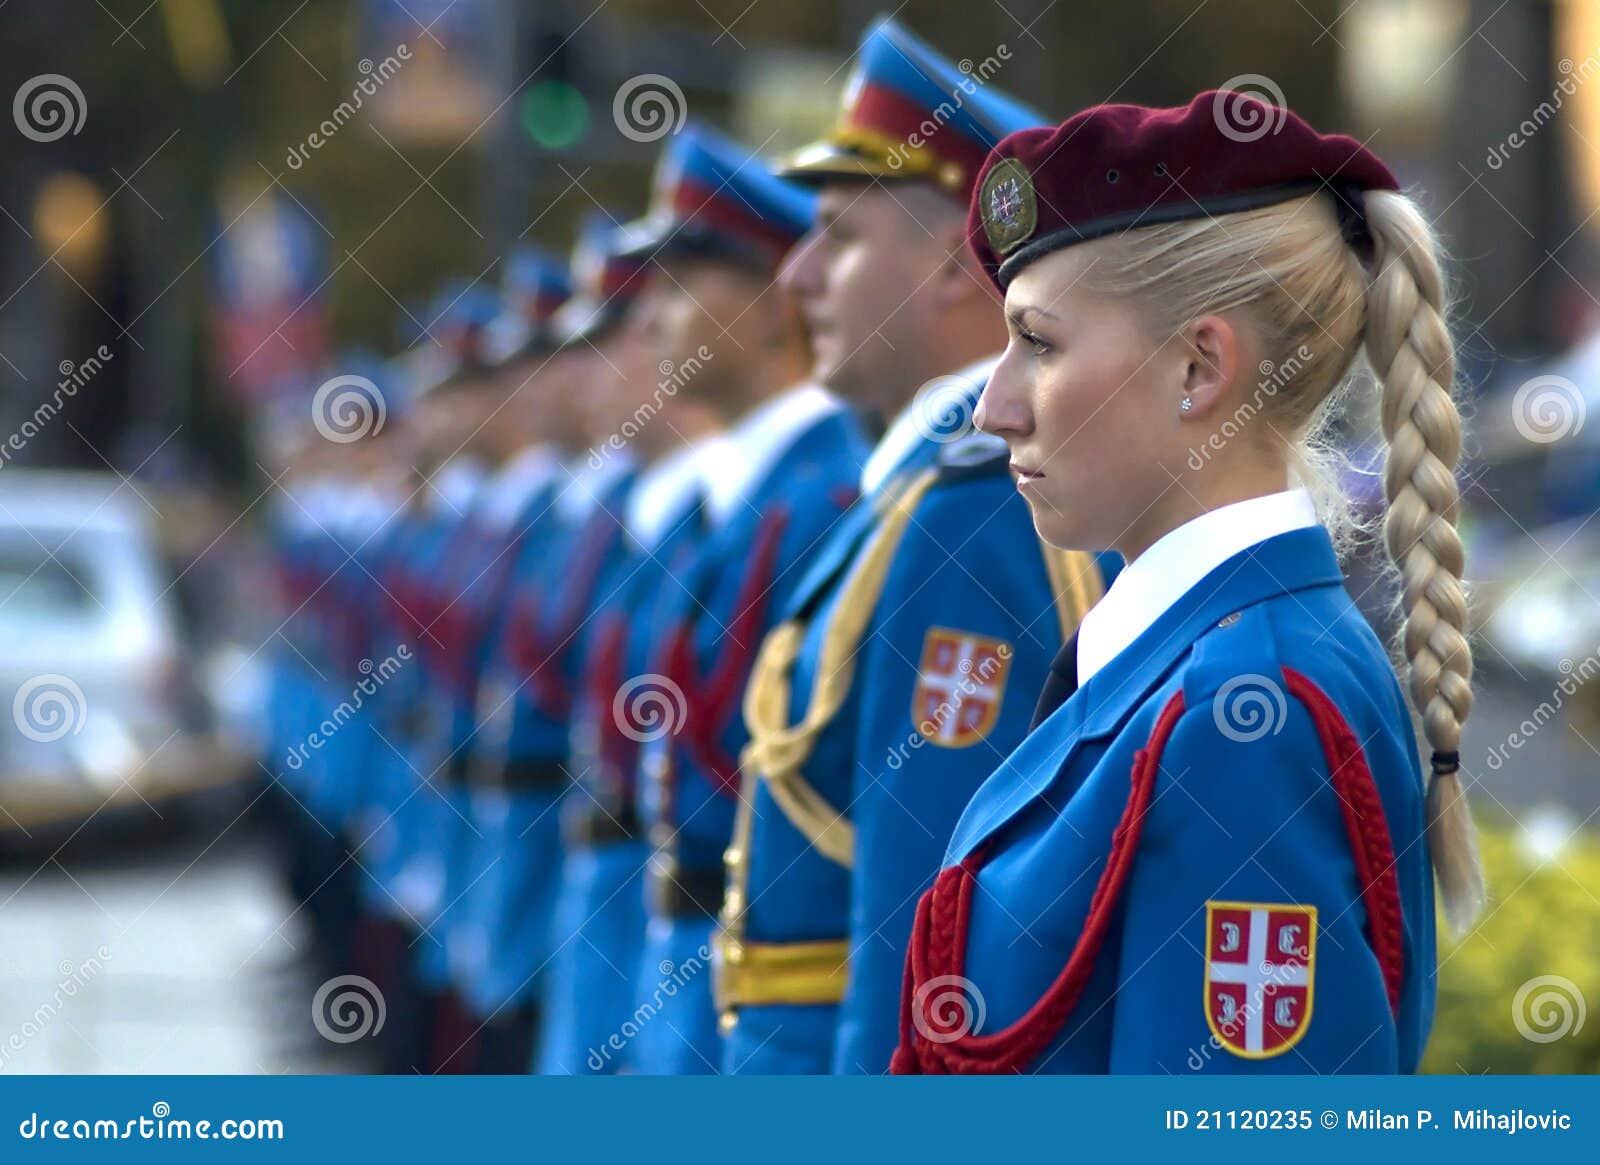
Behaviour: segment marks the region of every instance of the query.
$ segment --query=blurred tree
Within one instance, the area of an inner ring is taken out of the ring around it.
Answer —
[[[1591,832],[1575,833],[1555,860],[1541,864],[1519,851],[1516,830],[1500,823],[1482,830],[1481,845],[1491,893],[1490,908],[1478,927],[1457,944],[1441,944],[1437,1010],[1423,1070],[1430,1072],[1592,1074],[1600,1071],[1600,1021],[1600,961],[1600,838]]]

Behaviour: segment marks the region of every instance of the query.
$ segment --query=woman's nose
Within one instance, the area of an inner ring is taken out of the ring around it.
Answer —
[[[1031,430],[1031,419],[1023,390],[1023,378],[1017,368],[1012,349],[1008,348],[992,372],[980,396],[973,420],[976,427],[984,432],[1003,437],[1026,436]]]

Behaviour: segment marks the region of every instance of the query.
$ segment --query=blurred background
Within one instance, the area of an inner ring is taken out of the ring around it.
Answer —
[[[642,212],[657,144],[626,124],[621,102],[641,75],[669,78],[689,110],[770,154],[808,139],[831,121],[854,42],[872,17],[889,10],[954,60],[1004,59],[1002,86],[1057,116],[1103,100],[1173,105],[1215,85],[1247,90],[1370,143],[1424,199],[1454,250],[1463,400],[1471,425],[1465,469],[1481,692],[1463,750],[1496,896],[1475,935],[1441,952],[1441,1006],[1427,1067],[1440,1072],[1600,1071],[1600,849],[1600,530],[1593,522],[1600,489],[1600,362],[1600,6],[1585,0],[984,0],[970,3],[742,0],[11,0],[0,12],[0,95],[13,97],[0,166],[0,698],[37,699],[36,679],[71,676],[78,690],[43,694],[89,711],[81,731],[0,735],[0,1069],[25,1072],[360,1070],[360,1053],[317,1038],[306,1010],[305,930],[250,808],[274,774],[260,764],[263,656],[281,624],[260,530],[275,484],[274,446],[309,423],[311,394],[350,348],[386,354],[435,343],[433,298],[445,279],[496,285],[509,248],[532,241],[563,252],[586,211]],[[1380,623],[1387,607],[1380,587],[1362,598]]]

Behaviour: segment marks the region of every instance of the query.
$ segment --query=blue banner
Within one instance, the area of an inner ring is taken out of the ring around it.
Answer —
[[[840,1161],[1002,1161],[1025,1152],[1034,1160],[1075,1163],[1112,1153],[1125,1160],[1310,1162],[1424,1161],[1442,1151],[1452,1165],[1535,1154],[1541,1163],[1597,1160],[1600,1082],[1586,1077],[1098,1078],[919,1079],[575,1079],[486,1077],[34,1077],[9,1080],[1,1108],[12,1161],[59,1155],[166,1160],[175,1152],[314,1160],[453,1161],[488,1150],[495,1160],[660,1162],[678,1160],[804,1161],[835,1165]]]

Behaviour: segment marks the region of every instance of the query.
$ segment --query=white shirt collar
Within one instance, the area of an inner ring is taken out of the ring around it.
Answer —
[[[624,523],[630,535],[647,550],[653,550],[667,533],[669,524],[688,504],[694,492],[704,487],[706,468],[725,455],[722,451],[723,437],[718,434],[690,444],[660,459],[642,471],[627,498]]]
[[[721,526],[736,510],[739,502],[750,494],[783,455],[808,428],[843,407],[837,398],[817,385],[806,384],[784,392],[764,402],[744,417],[728,432],[722,454],[706,463],[708,504],[713,522]]]
[[[569,467],[570,479],[563,487],[553,504],[558,516],[564,521],[576,523],[586,519],[609,486],[632,469],[635,463],[635,456],[630,449],[613,450],[604,447],[592,452],[580,462],[575,471]]]
[[[442,511],[451,514],[459,514],[469,509],[487,474],[483,464],[473,456],[458,456],[450,460],[433,475],[430,501],[435,512]]]
[[[949,376],[936,378],[920,388],[916,396],[898,415],[875,447],[863,467],[859,491],[865,496],[876,493],[918,446],[930,440],[930,423],[943,419],[953,407],[970,410],[971,406],[946,398],[946,393],[968,390],[975,401],[998,361],[1000,356],[989,356]],[[927,395],[930,386],[935,386],[936,391]]]
[[[1077,638],[1077,676],[1079,686],[1126,649],[1166,611],[1206,575],[1239,552],[1277,535],[1318,524],[1315,506],[1307,490],[1295,488],[1226,505],[1197,516],[1161,537],[1122,570],[1100,601],[1082,618]]]
[[[557,479],[562,469],[561,459],[555,447],[548,444],[537,444],[526,447],[503,466],[486,485],[480,496],[481,518],[495,530],[505,530],[515,522],[530,499],[541,489]]]

